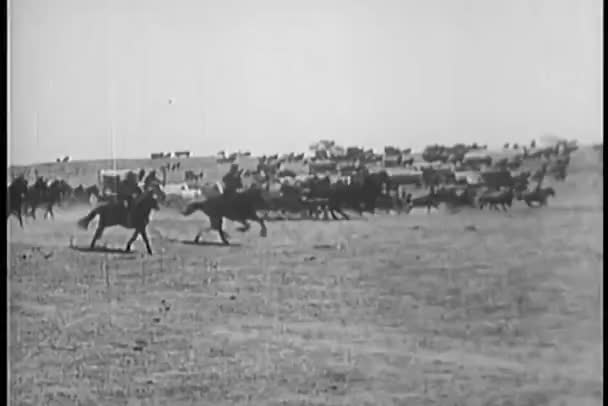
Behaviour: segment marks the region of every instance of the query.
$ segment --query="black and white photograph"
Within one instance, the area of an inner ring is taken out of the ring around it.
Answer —
[[[246,405],[251,406],[592,406],[603,404],[603,4],[602,0],[9,0],[7,6],[7,405],[152,406]]]

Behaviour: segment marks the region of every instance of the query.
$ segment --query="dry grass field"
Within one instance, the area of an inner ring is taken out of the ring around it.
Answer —
[[[509,214],[468,209],[455,214],[439,210],[428,215],[421,210],[399,216],[380,214],[350,221],[288,221],[268,223],[268,238],[259,238],[256,224],[248,234],[240,234],[229,221],[227,227],[235,246],[216,246],[217,234],[205,234],[206,244],[194,245],[188,242],[207,220],[200,214],[185,218],[168,208],[154,214],[150,228],[154,256],[147,256],[141,239],[134,244],[134,254],[120,253],[131,233],[121,228],[108,229],[101,243],[113,249],[91,253],[69,246],[87,247],[94,231],[77,230],[75,221],[90,208],[58,209],[56,220],[28,220],[23,231],[12,218],[9,222],[10,354],[10,405],[415,405],[600,405],[603,399],[602,291],[603,279],[603,193],[601,163],[582,151],[573,156],[571,173],[565,182],[553,184],[557,193],[546,208],[532,209],[517,201]]]

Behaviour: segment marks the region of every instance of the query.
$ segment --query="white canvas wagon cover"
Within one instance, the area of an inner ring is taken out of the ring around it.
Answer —
[[[119,170],[107,169],[101,169],[98,173],[98,177],[99,183],[104,194],[117,192],[118,184],[120,181],[125,179],[129,173],[133,173],[137,175],[141,171],[138,167],[137,169],[123,169]]]

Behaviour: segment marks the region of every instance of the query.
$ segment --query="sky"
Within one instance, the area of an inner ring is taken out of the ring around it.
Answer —
[[[220,151],[248,150],[256,154],[306,151],[309,145],[321,139],[332,139],[344,146],[356,145],[381,149],[385,144],[418,149],[433,143],[475,142],[492,145],[528,141],[548,133],[589,143],[603,139],[602,0],[117,0],[11,0],[9,7],[9,163],[18,164],[51,161],[68,154],[73,160],[147,157],[151,152],[189,150],[195,155],[210,155]]]

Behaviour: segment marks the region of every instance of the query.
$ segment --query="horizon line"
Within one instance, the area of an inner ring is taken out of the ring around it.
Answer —
[[[205,154],[201,155],[191,155],[187,157],[177,157],[173,155],[169,157],[158,158],[144,157],[125,157],[105,158],[71,159],[66,162],[48,161],[17,164],[9,164],[6,169],[43,165],[64,164],[88,162],[115,161],[130,161],[153,160],[157,161],[171,159],[177,159],[184,160],[196,158],[217,158],[218,154]],[[303,152],[305,156],[309,156],[310,150],[305,151],[300,151],[265,153],[259,154],[252,151],[248,157],[255,158],[277,154],[280,156],[292,153],[299,154]],[[592,147],[599,144],[603,144],[603,139],[593,142],[582,142],[576,138],[572,138],[567,141],[576,141],[579,147]],[[376,153],[384,153],[380,149],[367,147],[358,145],[352,145],[348,147],[357,147],[365,149],[371,149]],[[488,151],[499,151],[505,149],[501,147],[492,147],[486,143],[480,145],[488,145]],[[419,154],[423,152],[426,147],[419,149],[411,148],[411,154]],[[426,146],[437,145],[441,145],[452,146],[458,144],[468,144],[464,142],[460,142],[449,145],[448,144],[434,143],[429,144]],[[392,146],[401,149],[407,149],[394,144],[391,145],[387,144],[386,146]],[[180,149],[171,153],[186,151],[193,153],[187,149]],[[514,142],[509,142],[510,145],[518,144],[522,146],[527,146],[527,145]],[[475,143],[471,141],[468,145]],[[231,153],[237,153],[240,151],[235,151]],[[250,151],[244,148],[243,151]]]

